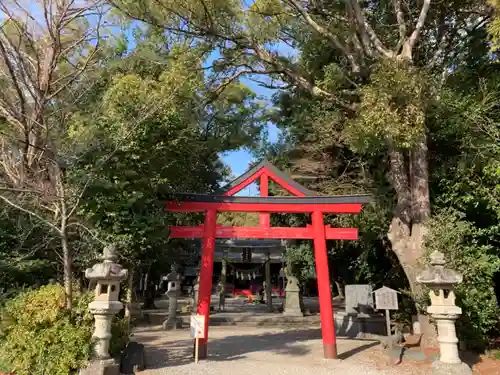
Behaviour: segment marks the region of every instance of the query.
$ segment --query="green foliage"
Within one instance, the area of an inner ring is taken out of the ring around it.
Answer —
[[[488,0],[489,4],[494,7],[495,11],[494,12],[494,16],[493,21],[489,23],[488,27],[488,31],[491,39],[492,44],[491,47],[494,52],[498,51],[500,44],[500,21],[499,14],[500,16],[499,10],[500,2],[497,0]]]
[[[85,310],[77,309],[71,315],[64,307],[64,289],[58,286],[45,286],[36,291],[24,292],[7,302],[2,312],[0,335],[0,357],[4,363],[8,363],[11,369],[20,375],[40,375],[45,374],[66,375],[74,372],[86,363],[91,353],[92,343],[91,337],[92,333],[91,328],[92,319]],[[76,306],[81,306],[78,300]]]
[[[315,267],[314,252],[310,242],[303,242],[296,246],[287,247],[285,251],[285,258],[289,274],[297,276],[301,282],[304,283],[309,279],[316,277],[315,271]]]
[[[9,293],[18,288],[26,285],[41,284],[45,283],[53,276],[55,267],[56,259],[51,250],[55,247],[54,240],[54,235],[42,224],[27,215],[21,214],[14,209],[7,206],[3,206],[0,212],[0,294],[5,293]]]
[[[117,316],[113,321],[111,329],[112,339],[111,339],[109,351],[111,356],[118,356],[130,341],[130,338],[128,330],[128,324],[127,319],[122,316]]]
[[[462,308],[463,314],[458,323],[459,336],[466,340],[469,348],[483,348],[487,340],[487,335],[499,322],[500,311],[495,297],[493,280],[494,274],[500,270],[500,257],[491,246],[479,244],[477,230],[471,223],[464,220],[464,215],[452,209],[445,209],[436,214],[429,223],[429,231],[426,242],[426,247],[428,254],[436,250],[444,253],[448,259],[447,267],[455,270],[462,274],[464,278],[463,283],[458,285],[456,291],[458,305]]]
[[[259,217],[258,213],[238,212],[224,212],[217,215],[217,224],[235,226],[259,226]]]
[[[88,308],[88,304],[93,300],[94,296],[92,292],[76,295],[73,306],[73,310],[69,312],[65,309],[64,288],[60,286],[44,286],[39,289],[23,292],[6,302],[1,311],[0,320],[0,364],[19,375],[43,375],[47,374],[64,375],[76,373],[78,369],[85,365],[90,357],[93,343],[92,336],[94,320]],[[112,329],[113,336],[110,345],[110,354],[114,356],[119,355],[127,343],[129,338],[126,329],[126,321],[122,318],[113,320]]]
[[[429,99],[428,80],[419,70],[401,62],[393,63],[384,62],[379,64],[372,74],[370,83],[361,88],[361,108],[355,120],[349,122],[345,130],[348,138],[353,146],[362,150],[372,148],[375,140],[384,143],[386,139],[390,139],[400,147],[409,148],[422,136],[425,128],[425,115],[427,103]]]

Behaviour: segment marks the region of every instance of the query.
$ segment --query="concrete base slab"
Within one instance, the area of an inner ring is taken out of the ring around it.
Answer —
[[[472,375],[472,370],[466,363],[452,364],[444,363],[438,360],[432,363],[432,374],[435,375]]]
[[[292,317],[302,317],[304,316],[303,312],[299,309],[288,309],[283,312],[284,317],[285,316]]]
[[[109,359],[105,360],[97,360],[91,361],[87,367],[80,370],[78,375],[120,375],[120,366],[118,362],[113,359]]]
[[[162,326],[164,330],[170,330],[179,329],[183,328],[183,319],[179,318],[177,318],[174,320],[168,319],[162,323]]]

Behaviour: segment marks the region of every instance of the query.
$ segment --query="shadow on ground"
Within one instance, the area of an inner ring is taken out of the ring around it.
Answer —
[[[473,352],[467,351],[469,352],[461,352],[460,355],[460,359],[465,363],[471,368],[481,363],[481,356],[478,354]]]
[[[321,329],[304,329],[258,335],[234,335],[221,338],[214,338],[210,339],[208,348],[210,361],[229,361],[247,358],[249,353],[262,352],[270,352],[280,355],[298,357],[310,354],[311,347],[300,343],[312,340],[321,340]],[[146,345],[147,365],[148,369],[166,368],[179,366],[193,362],[193,343],[192,339],[168,342],[160,346],[149,346],[148,341],[155,339],[149,336],[147,340],[140,340]],[[339,354],[339,359],[345,359],[379,344],[378,342],[366,341],[366,343]]]

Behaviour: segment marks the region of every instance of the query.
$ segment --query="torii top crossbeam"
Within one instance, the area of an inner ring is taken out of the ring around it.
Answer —
[[[267,161],[263,161],[213,194],[192,194],[184,193],[175,195],[175,200],[167,202],[167,209],[171,212],[203,212],[209,209],[213,209],[219,212],[260,212],[260,225],[256,227],[239,227],[217,226],[216,238],[253,239],[313,239],[310,225],[303,228],[270,227],[269,213],[273,212],[290,213],[310,213],[317,211],[324,213],[349,214],[359,214],[363,203],[367,203],[371,197],[367,195],[337,196],[321,196],[299,184]],[[357,240],[357,228],[332,228],[326,226],[326,239],[347,240]],[[181,227],[175,226],[170,228],[170,238],[201,238],[203,234],[203,226],[193,227]],[[234,195],[258,179],[260,179],[260,196],[250,197]],[[294,196],[282,197],[269,196],[269,178]]]
[[[361,213],[362,205],[371,199],[366,195],[340,196],[320,196],[299,184],[268,162],[264,160],[220,190],[211,195],[197,194],[177,194],[166,204],[169,212],[205,212],[205,225],[194,227],[175,226],[170,228],[170,238],[203,238],[200,274],[200,283],[197,312],[205,318],[205,322],[209,323],[210,302],[212,287],[212,275],[216,238],[249,239],[313,239],[318,286],[324,353],[325,358],[337,358],[337,353],[326,243],[327,239],[355,240],[358,236],[357,228],[332,228],[324,224],[323,213],[348,214]],[[219,226],[216,222],[218,212],[239,212],[259,212],[259,226],[253,227],[245,226],[241,227]],[[294,213],[312,213],[312,224],[302,228],[274,227],[270,226],[270,216],[271,212]],[[260,183],[260,196],[256,197],[234,196],[240,191],[258,179]],[[269,196],[269,178],[294,196],[281,197]],[[204,337],[199,343],[199,358],[205,358],[207,354],[208,324],[205,325]]]

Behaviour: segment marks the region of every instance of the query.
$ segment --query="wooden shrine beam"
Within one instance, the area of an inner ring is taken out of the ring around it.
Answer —
[[[308,225],[305,227],[298,228],[286,227],[240,227],[218,226],[216,230],[216,238],[220,238],[227,239],[231,238],[244,239],[313,239],[314,237],[312,226]],[[170,238],[203,238],[204,226],[172,226],[170,229]],[[325,225],[326,239],[331,240],[358,240],[358,232],[357,228],[332,228],[328,225]]]
[[[232,196],[216,195],[200,194],[178,193],[170,196],[166,199],[167,201],[209,203],[243,203],[250,204],[254,203],[261,204],[293,204],[297,205],[308,204],[360,204],[369,203],[371,200],[371,196],[367,195],[323,196],[269,196],[265,197],[257,196]]]
[[[207,210],[215,210],[221,212],[269,212],[292,213],[311,213],[315,211],[326,213],[349,214],[357,214],[361,212],[362,204],[351,203],[341,204],[302,203],[304,204],[290,203],[236,203],[214,202],[180,202],[170,201],[166,203],[168,212],[203,212]]]

